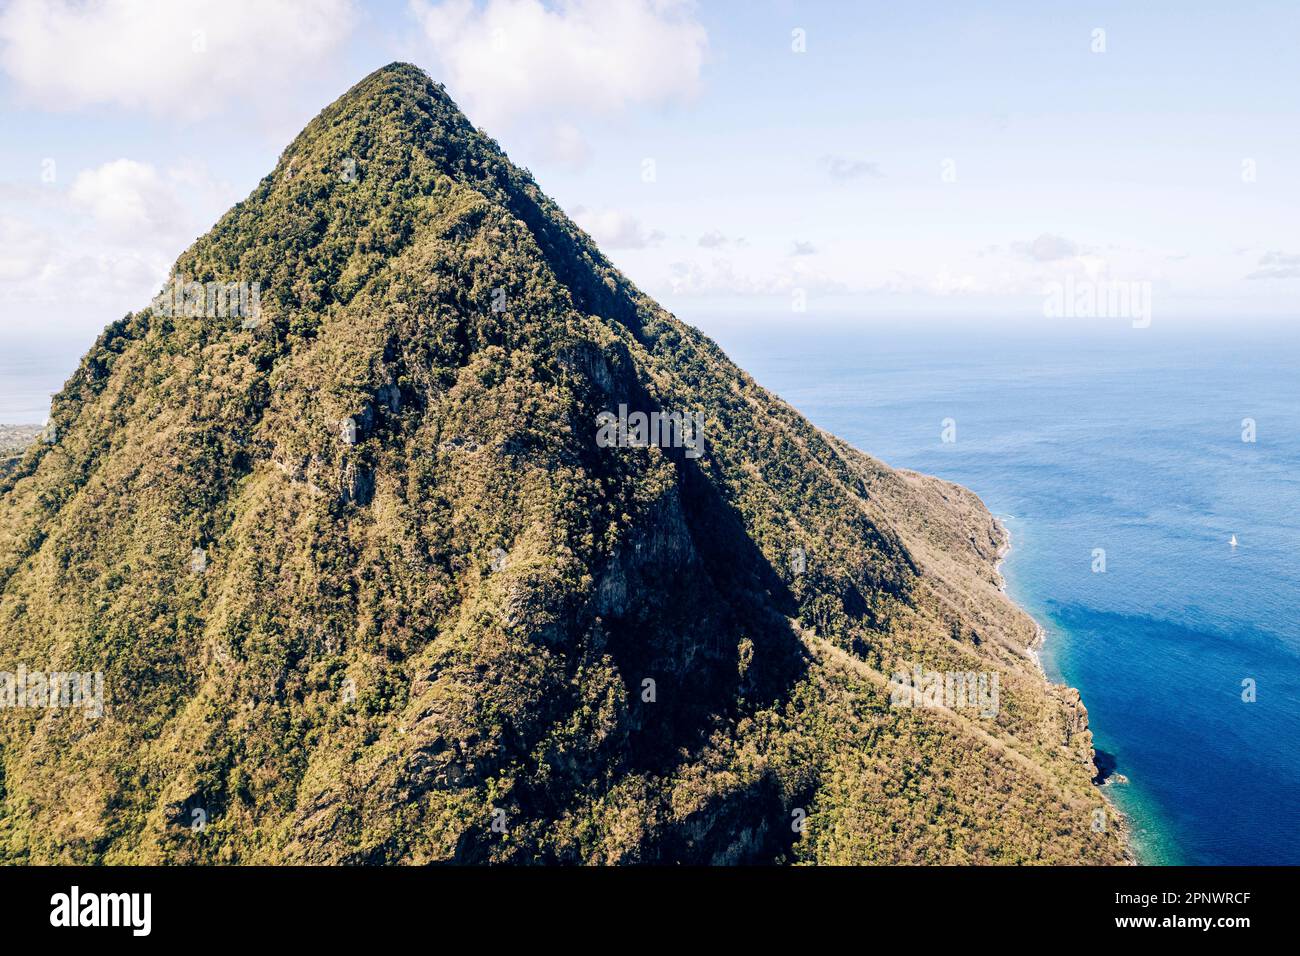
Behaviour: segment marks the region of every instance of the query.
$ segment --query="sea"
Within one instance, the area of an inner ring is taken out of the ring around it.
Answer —
[[[41,425],[47,421],[52,396],[60,390],[77,367],[81,351],[88,351],[94,339],[78,344],[65,341],[55,344],[36,341],[15,341],[0,337],[0,425]]]
[[[823,428],[892,465],[934,474],[972,488],[1011,532],[1012,548],[1002,568],[1010,595],[1035,616],[1047,634],[1040,656],[1050,678],[1078,688],[1087,707],[1101,761],[1113,771],[1107,791],[1128,820],[1137,859],[1148,864],[1300,864],[1300,323],[1101,323],[1014,323],[837,317],[820,321],[801,314],[756,319],[685,314],[759,381]],[[0,424],[42,423],[52,394],[76,367],[77,350],[61,347],[0,350]]]
[[[811,321],[795,316],[764,322],[724,319],[698,323],[747,371],[821,427],[887,463],[940,476],[973,489],[1009,530],[1013,546],[1002,568],[1010,594],[1037,619],[1047,634],[1040,656],[1049,678],[1081,690],[1102,762],[1113,770],[1107,792],[1127,818],[1137,859],[1148,864],[1300,864],[1300,323],[1189,323],[1059,322]]]

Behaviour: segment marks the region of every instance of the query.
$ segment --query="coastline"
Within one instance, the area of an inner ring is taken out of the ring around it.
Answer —
[[[1003,541],[994,564],[994,572],[998,589],[1017,605],[1031,620],[1035,628],[1035,637],[1026,648],[1026,654],[1034,663],[1044,679],[1049,681],[1039,652],[1045,643],[1046,633],[1040,622],[1012,595],[1008,591],[1006,579],[1001,570],[1002,566],[1012,549],[1012,536],[1009,529],[998,515],[992,515],[993,521],[1002,534]]]
[[[1025,649],[1026,656],[1032,660],[1046,683],[1050,685],[1056,683],[1047,675],[1040,652],[1046,642],[1046,632],[1044,627],[1022,602],[1010,593],[1002,567],[1012,550],[1012,534],[999,515],[992,515],[994,523],[1004,536],[994,564],[994,572],[998,589],[1032,621],[1035,629],[1035,637]],[[1098,764],[1099,754],[1094,741],[1092,747],[1094,775],[1094,784],[1120,832],[1129,865],[1141,865],[1133,838],[1133,830],[1127,817],[1107,791],[1112,784],[1124,784],[1129,782],[1125,775],[1116,773],[1103,774]],[[1086,707],[1078,688],[1072,688],[1078,695],[1086,714]],[[1091,736],[1091,725],[1087,728]]]

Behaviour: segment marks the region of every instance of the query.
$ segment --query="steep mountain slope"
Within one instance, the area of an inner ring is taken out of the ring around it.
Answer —
[[[108,327],[52,407],[58,441],[34,446],[0,484],[0,670],[103,671],[106,711],[97,720],[72,709],[0,709],[0,860],[30,862],[1120,862],[1124,843],[1095,786],[1086,714],[1073,691],[1047,685],[1026,651],[1035,625],[1000,593],[995,565],[1004,534],[970,492],[932,478],[892,470],[816,429],[728,361],[713,343],[648,300],[417,68],[396,64],[370,75],[307,126],[261,185],[179,259],[174,274],[187,280],[259,283],[261,322],[141,310]],[[596,416],[620,406],[704,414],[704,455],[673,447],[601,447]],[[891,706],[890,674],[914,669],[998,675],[997,714],[965,708]]]

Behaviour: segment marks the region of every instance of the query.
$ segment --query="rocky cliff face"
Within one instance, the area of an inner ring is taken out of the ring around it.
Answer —
[[[256,283],[258,315],[150,307],[110,325],[53,406],[58,441],[34,446],[0,484],[0,671],[103,672],[103,717],[65,706],[0,708],[0,860],[40,862],[1120,862],[1123,843],[1090,779],[1091,742],[1077,697],[1049,687],[1027,654],[1034,624],[1000,593],[995,566],[1003,534],[972,493],[932,478],[893,470],[816,429],[734,366],[711,341],[646,299],[421,71],[398,64],[370,75],[308,125],[259,187],[178,260],[175,277],[190,283]],[[597,423],[620,410],[702,416],[703,454],[684,442],[601,443]]]

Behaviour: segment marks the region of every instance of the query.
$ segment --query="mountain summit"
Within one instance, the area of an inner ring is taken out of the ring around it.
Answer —
[[[1121,862],[1124,835],[1097,788],[1086,714],[1075,691],[1047,684],[1029,652],[1036,625],[1001,593],[996,566],[1006,535],[971,492],[933,478],[890,468],[817,429],[732,364],[716,345],[642,294],[420,69],[396,64],[373,73],[311,121],[260,185],[179,258],[163,296],[105,329],[53,405],[50,429],[0,481],[0,862],[89,863]]]

